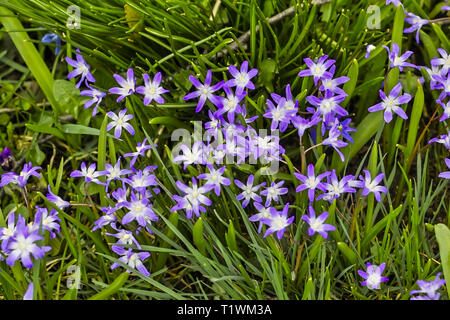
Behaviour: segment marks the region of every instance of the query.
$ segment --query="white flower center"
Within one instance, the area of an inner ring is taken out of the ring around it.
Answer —
[[[322,64],[316,64],[312,69],[311,71],[313,75],[313,76],[320,77],[324,74],[325,70],[325,66]]]
[[[314,218],[310,219],[311,224],[310,225],[311,229],[312,229],[317,232],[322,230],[321,229],[323,228],[323,224],[318,220]]]
[[[367,281],[367,284],[371,287],[375,287],[379,285],[381,278],[379,277],[381,276],[376,273],[373,273],[369,275],[366,281]]]
[[[305,184],[308,188],[312,189],[316,187],[318,183],[318,182],[315,177],[310,177],[306,180]]]
[[[247,73],[239,73],[237,77],[236,78],[236,82],[239,88],[240,87],[245,87],[249,81],[249,77]]]

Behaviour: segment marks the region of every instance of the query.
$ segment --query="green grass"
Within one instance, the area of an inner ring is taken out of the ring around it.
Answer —
[[[6,146],[14,151],[17,172],[25,160],[43,167],[41,180],[30,187],[29,200],[32,209],[37,205],[57,209],[45,197],[47,185],[62,198],[80,205],[59,213],[62,231],[56,238],[43,240],[53,248],[29,270],[18,263],[12,268],[0,261],[0,298],[21,299],[29,283],[34,282],[36,299],[408,299],[418,279],[430,280],[441,271],[449,282],[448,231],[450,212],[448,181],[438,178],[439,172],[447,171],[443,160],[449,153],[441,144],[426,145],[429,140],[448,131],[448,122],[438,122],[442,107],[436,117],[436,92],[430,92],[428,79],[422,86],[418,81],[421,72],[396,74],[388,71],[386,51],[380,45],[401,44],[402,51],[414,50],[414,63],[427,66],[439,47],[449,49],[448,24],[425,25],[421,31],[421,43],[416,44],[413,34],[403,34],[403,11],[383,1],[360,1],[340,0],[314,7],[310,1],[244,1],[222,0],[215,15],[213,9],[216,1],[172,1],[152,0],[76,1],[81,10],[81,29],[66,29],[67,7],[75,1],[0,0],[0,148]],[[284,179],[291,191],[282,201],[290,203],[289,215],[295,215],[295,221],[281,241],[272,235],[264,238],[257,231],[257,224],[247,220],[254,212],[234,198],[239,189],[233,184],[223,189],[220,197],[210,194],[213,204],[201,218],[187,219],[184,212],[169,212],[174,203],[170,195],[177,194],[176,180],[186,181],[202,172],[194,165],[185,170],[172,162],[170,134],[180,126],[193,132],[195,120],[208,121],[207,112],[195,113],[195,103],[182,101],[190,89],[189,74],[203,79],[208,69],[212,69],[215,82],[229,77],[226,66],[248,60],[251,66],[259,69],[255,90],[245,98],[249,116],[259,115],[254,125],[266,129],[271,123],[264,117],[265,101],[272,92],[283,94],[288,83],[303,112],[307,105],[306,96],[314,94],[313,81],[296,75],[306,67],[302,59],[325,54],[336,60],[336,74],[351,77],[343,88],[349,95],[342,105],[353,117],[354,143],[343,149],[345,162],[322,146],[304,154],[314,143],[305,136],[299,149],[298,135],[291,125],[280,142],[286,149],[285,162],[277,176],[263,176],[257,166],[227,166],[226,176],[243,181],[252,172],[261,183]],[[103,231],[90,231],[101,213],[100,207],[114,204],[103,189],[69,177],[70,172],[80,167],[81,162],[96,163],[99,170],[127,152],[132,152],[144,138],[157,145],[139,166],[158,165],[156,172],[162,192],[152,203],[160,221],[151,225],[153,235],[141,234],[138,239],[143,250],[152,253],[146,264],[152,276],[124,273],[125,268],[109,269],[119,257],[109,249],[114,240]],[[117,141],[106,129],[106,112],[120,109],[113,96],[107,95],[95,118],[83,106],[85,99],[72,81],[65,80],[68,70],[65,56],[73,56],[76,48],[80,49],[92,69],[98,88],[105,90],[116,85],[112,73],[124,74],[127,68],[133,68],[138,79],[145,73],[163,72],[163,86],[171,91],[164,104],[146,106],[135,96],[127,97],[125,105],[134,116],[132,122],[137,134]],[[295,170],[305,171],[305,164],[315,163],[316,172],[336,169],[339,177],[349,173],[357,176],[366,168],[374,175],[385,172],[383,183],[390,191],[380,203],[359,193],[340,198],[331,205],[325,201],[315,201],[315,212],[329,211],[328,221],[338,228],[326,240],[319,236],[307,237],[307,224],[300,219],[308,207],[307,196],[293,192],[299,182],[294,176]],[[381,112],[368,113],[367,108],[379,102],[378,90],[385,79],[390,89],[398,79],[413,97],[406,110],[409,118],[406,122],[398,117],[386,126]],[[18,191],[8,185],[0,190],[0,226],[5,226],[6,215],[13,210],[27,217],[32,214]],[[377,265],[386,261],[385,275],[391,279],[375,292],[362,286],[357,270],[365,268],[366,261]],[[436,18],[438,1],[404,0],[405,7],[425,18]],[[366,28],[368,4],[381,6],[381,30],[371,30]],[[46,32],[55,32],[63,38],[62,52],[54,57],[54,45],[39,42]],[[79,268],[80,288],[67,288],[71,265]],[[295,5],[292,13],[272,23],[268,20]],[[364,58],[367,43],[378,46],[369,59]],[[441,288],[441,299],[449,299],[449,293]],[[235,42],[249,31],[244,44]]]

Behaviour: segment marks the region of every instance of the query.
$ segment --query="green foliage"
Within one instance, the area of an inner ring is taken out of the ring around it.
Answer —
[[[381,30],[367,29],[367,1],[335,1],[322,5],[314,5],[309,1],[241,1],[221,0],[218,9],[214,10],[215,1],[141,0],[77,1],[81,14],[81,29],[67,29],[69,14],[66,10],[71,1],[17,0],[0,0],[0,151],[5,145],[13,150],[16,161],[31,161],[42,166],[42,180],[30,186],[31,211],[16,188],[5,187],[0,190],[0,226],[4,226],[10,211],[33,216],[35,205],[56,209],[61,220],[61,236],[42,241],[53,248],[32,270],[26,270],[18,263],[12,268],[0,261],[0,295],[6,299],[21,299],[29,282],[35,283],[36,299],[407,299],[416,280],[430,278],[442,269],[446,280],[450,282],[448,230],[450,207],[447,182],[437,177],[444,169],[445,149],[426,142],[448,130],[448,123],[439,123],[435,92],[430,93],[428,72],[421,70],[426,82],[418,82],[419,71],[404,74],[388,67],[384,45],[399,44],[402,53],[413,49],[416,64],[429,66],[429,60],[437,55],[437,48],[449,49],[448,24],[430,23],[421,29],[419,46],[411,35],[402,33],[405,27],[403,8],[375,1],[381,8]],[[211,192],[212,207],[198,218],[187,219],[183,210],[171,212],[174,202],[171,196],[178,193],[175,180],[187,181],[203,172],[201,167],[191,166],[186,170],[173,162],[171,134],[177,127],[193,132],[195,120],[208,121],[207,112],[195,113],[196,103],[183,101],[183,96],[192,89],[189,74],[204,79],[207,70],[212,69],[214,81],[228,77],[227,66],[248,60],[250,67],[259,69],[255,92],[245,98],[248,117],[259,116],[255,123],[260,128],[270,128],[270,121],[264,117],[266,100],[273,93],[284,95],[288,83],[302,113],[306,111],[306,96],[318,94],[311,79],[296,76],[305,66],[303,58],[317,58],[325,53],[336,61],[336,76],[346,76],[350,79],[343,87],[348,96],[342,104],[352,117],[353,143],[342,149],[345,161],[324,146],[312,147],[326,138],[316,133],[316,142],[305,135],[299,142],[296,130],[291,126],[280,138],[286,149],[280,171],[275,176],[265,176],[252,165],[226,166],[225,177],[242,180],[253,173],[258,183],[283,179],[291,190],[282,201],[290,203],[289,212],[296,219],[280,241],[273,234],[263,238],[266,227],[258,234],[258,224],[248,220],[257,211],[250,205],[245,209],[236,198],[238,188],[233,184],[223,188],[220,197]],[[137,160],[140,166],[157,165],[158,186],[161,190],[152,207],[160,219],[150,226],[152,233],[143,231],[138,242],[152,256],[144,263],[151,273],[149,278],[123,264],[110,247],[117,240],[100,230],[93,232],[92,228],[102,213],[100,208],[114,204],[103,189],[86,185],[68,176],[83,163],[97,162],[97,171],[136,149],[136,144],[145,138],[155,147]],[[140,86],[143,73],[163,72],[163,86],[171,91],[164,104],[152,103],[146,107],[137,96],[127,97],[124,105],[134,117],[132,123],[138,133],[116,140],[107,130],[107,111],[123,108],[112,96],[106,96],[99,108],[99,116],[92,118],[92,110],[81,107],[87,100],[66,76],[71,71],[63,57],[72,55],[78,47],[96,76],[96,87],[106,91],[115,85],[113,73],[124,75],[127,68],[133,68]],[[299,183],[294,172],[304,172],[308,163],[314,164],[316,173],[335,169],[339,178],[348,173],[357,176],[366,168],[373,176],[385,173],[383,184],[390,190],[380,203],[359,193],[340,198],[332,203],[322,200],[314,203],[316,213],[329,212],[328,222],[337,227],[325,240],[320,235],[308,236],[306,224],[301,219],[309,204],[306,193],[291,192]],[[368,113],[367,108],[380,101],[378,90],[388,91],[402,81],[404,90],[413,96],[413,102],[404,106],[409,118],[406,122],[398,117],[386,126],[381,112]],[[378,294],[361,287],[357,270],[364,268],[366,262],[387,264],[386,273],[390,280]],[[441,13],[433,9],[435,1],[404,1],[413,12],[431,19]],[[44,196],[48,184],[52,191],[73,204],[67,211],[60,210]],[[54,44],[43,44],[40,40],[47,32],[56,32],[63,40],[61,53],[53,56]],[[65,283],[73,266],[78,266],[82,288],[69,288]],[[377,46],[368,59],[364,58],[367,43]],[[111,263],[119,263],[119,268],[110,270]],[[450,295],[441,290],[444,300]],[[285,16],[272,20],[284,11]]]

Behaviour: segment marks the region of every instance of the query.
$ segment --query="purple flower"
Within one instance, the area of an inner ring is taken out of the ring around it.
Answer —
[[[450,56],[444,49],[440,48],[438,49],[437,49],[440,54],[442,58],[440,58],[436,57],[431,60],[431,65],[434,66],[442,66],[442,74],[445,75],[448,71],[450,68]]]
[[[122,219],[122,224],[127,224],[135,220],[136,220],[139,225],[146,228],[147,222],[151,223],[151,221],[158,221],[159,218],[157,217],[152,209],[148,199],[142,198],[139,194],[135,193],[131,193],[131,200],[125,203],[124,206],[129,210]]]
[[[370,56],[370,52],[372,52],[375,48],[376,50],[376,46],[370,44],[368,45],[367,45],[365,57],[367,60]]]
[[[303,118],[300,116],[296,116],[292,118],[292,122],[295,128],[297,128],[299,137],[303,136],[306,130],[316,125],[321,121],[320,116],[318,113],[314,113],[311,119]]]
[[[446,77],[445,75],[441,73],[440,75],[433,75],[433,80],[434,80],[438,83],[437,87],[440,89],[444,89],[439,97],[440,101],[441,100],[445,99],[445,97],[450,96],[450,73],[447,73]]]
[[[264,235],[264,238],[270,234],[276,232],[278,239],[281,239],[284,234],[286,229],[289,225],[293,223],[295,216],[288,217],[289,202],[283,208],[281,212],[272,207],[269,210],[271,216],[268,218],[261,218],[260,221],[269,226]]]
[[[112,228],[118,232],[116,233],[111,233],[105,232],[106,235],[112,236],[117,238],[118,239],[115,245],[110,246],[114,252],[120,255],[122,255],[126,254],[127,249],[126,249],[121,245],[130,245],[135,244],[138,249],[142,249],[140,245],[134,237],[132,232],[127,230],[117,228],[115,223],[114,222],[110,224]]]
[[[6,251],[6,249],[10,240],[12,239],[16,232],[15,217],[15,216],[14,212],[10,212],[7,219],[7,226],[5,227],[1,227],[0,230],[0,240],[2,241],[1,248],[2,251]],[[18,219],[24,219],[20,214]]]
[[[230,123],[224,122],[222,127],[222,131],[225,137],[225,139],[235,141],[233,142],[238,142],[238,141],[243,139],[246,133],[246,127],[243,126],[239,124]]]
[[[430,22],[429,21],[411,13],[407,12],[406,11],[407,18],[406,16],[405,21],[411,24],[411,26],[407,28],[405,28],[403,32],[406,33],[410,33],[416,31],[416,42],[419,43],[419,32],[423,25],[427,24]]]
[[[161,76],[162,78],[161,71],[155,74],[153,81],[152,81],[147,73],[143,75],[144,82],[145,86],[140,86],[136,88],[136,92],[144,95],[144,105],[148,105],[154,100],[160,104],[164,104],[164,99],[160,95],[169,92],[169,91],[160,86],[161,80]]]
[[[439,174],[440,179],[441,178],[448,179],[450,179],[450,171],[446,171]],[[450,169],[450,158],[446,158],[445,161],[446,164],[449,169]]]
[[[327,239],[328,235],[328,233],[327,232],[336,230],[336,229],[333,225],[327,224],[324,223],[329,215],[326,211],[322,213],[319,217],[316,217],[315,212],[312,206],[310,204],[309,209],[309,217],[308,215],[304,215],[300,218],[305,221],[309,224],[308,233],[308,235],[311,236],[315,234],[315,233],[319,233],[323,238]]]
[[[193,208],[190,202],[188,201],[187,196],[182,197],[178,195],[173,195],[173,200],[177,202],[177,204],[171,208],[171,212],[177,211],[180,210],[185,210],[187,218],[189,219],[192,217],[193,209]]]
[[[201,205],[211,206],[212,202],[209,198],[203,195],[211,190],[211,186],[207,185],[201,186],[203,187],[198,187],[196,178],[192,177],[192,187],[187,186],[180,181],[175,182],[177,186],[185,195],[184,200],[180,200],[184,198],[178,196],[173,198],[179,202],[175,207],[172,208],[173,211],[180,209],[173,209],[178,207],[182,208],[186,208],[187,217],[189,220],[192,216],[192,210],[199,218],[200,212],[206,212],[206,209]]]
[[[224,144],[217,146],[217,152],[223,151],[225,159],[225,163],[229,164],[232,163],[240,164],[244,162],[248,154],[246,151],[247,142],[244,138],[242,143],[241,139],[237,139],[227,138]],[[219,158],[219,155],[216,151],[215,157]],[[222,163],[222,161],[216,163]],[[238,137],[241,138],[243,137]]]
[[[133,172],[132,170],[126,169],[121,169],[121,157],[119,157],[115,165],[113,167],[111,164],[107,163],[105,165],[105,170],[101,171],[98,171],[99,175],[106,176],[107,179],[105,188],[106,192],[108,192],[108,188],[111,181],[116,180],[122,180],[121,176],[127,175]]]
[[[225,166],[222,167],[218,169],[215,169],[211,164],[207,164],[208,170],[209,168],[209,173],[205,173],[201,174],[196,178],[201,179],[206,179],[205,186],[209,186],[214,189],[216,195],[219,196],[221,191],[221,185],[225,185],[227,186],[231,184],[231,183],[230,179],[223,177],[224,172],[225,170]]]
[[[252,159],[261,161],[261,163],[265,164],[272,161],[276,160],[278,161],[285,152],[284,148],[279,144],[280,140],[279,136],[275,135],[269,135],[265,136],[256,136],[248,141],[250,154],[249,155]]]
[[[43,237],[37,233],[37,230],[30,231],[24,219],[20,219],[19,217],[15,234],[9,242],[6,251],[8,254],[6,261],[7,265],[12,266],[14,265],[16,261],[20,259],[23,265],[27,268],[33,268],[33,263],[31,259],[31,254],[36,260],[44,257],[46,251],[47,252],[51,250],[51,246],[45,246],[39,247],[36,243],[37,241],[44,240],[44,237]]]
[[[213,137],[217,139],[217,138],[221,128],[221,122],[224,121],[222,117],[218,114],[218,110],[216,113],[212,113],[211,110],[208,110],[208,114],[211,121],[206,122],[204,126],[206,130],[205,135],[206,139],[209,139],[206,141],[210,141],[212,136]]]
[[[28,179],[32,176],[34,176],[41,179],[41,175],[36,171],[42,168],[40,167],[33,167],[31,162],[28,163],[25,163],[25,164],[22,170],[19,175],[13,172],[9,172],[4,174],[1,176],[1,180],[0,187],[3,187],[11,183],[16,184],[21,188],[24,188],[28,182]]]
[[[234,78],[226,81],[225,86],[232,87],[236,86],[236,94],[241,95],[245,88],[252,90],[256,88],[253,83],[250,79],[256,76],[259,71],[255,68],[248,71],[248,61],[244,61],[241,65],[239,72],[236,66],[230,65],[228,69],[230,73]]]
[[[404,53],[404,54],[400,56],[400,51],[399,47],[397,43],[393,43],[392,46],[392,51],[390,51],[388,47],[384,45],[382,46],[388,51],[388,55],[390,62],[391,62],[390,67],[391,68],[399,67],[400,71],[403,71],[403,67],[410,67],[418,69],[420,68],[415,65],[407,62],[406,61],[413,53],[412,51],[408,51]]]
[[[24,167],[20,173],[18,179],[17,177],[18,186],[22,188],[27,184],[28,180],[31,176],[34,176],[41,179],[41,175],[36,171],[41,169],[41,167],[37,166],[38,167],[33,167],[31,162],[28,162],[30,163],[24,165]]]
[[[354,132],[358,131],[354,128],[352,128],[348,125],[351,123],[352,119],[350,118],[345,119],[344,121],[339,121],[341,120],[337,117],[336,116],[333,120],[327,123],[322,123],[322,137],[325,133],[325,130],[330,130],[335,126],[340,131],[343,138],[352,143],[353,143],[353,140],[351,136],[350,137],[350,132]]]
[[[131,248],[129,248],[122,257],[121,256],[118,260],[124,264],[128,265],[130,268],[138,270],[138,271],[147,277],[151,275],[142,262],[150,256],[150,252],[141,252],[137,253],[133,252]],[[111,269],[114,269],[120,266],[120,264],[116,262],[111,265]],[[132,272],[129,270],[127,270],[128,273]]]
[[[215,113],[215,116],[218,117],[227,112],[227,117],[230,123],[234,123],[235,118],[235,114],[242,114],[242,109],[239,103],[240,103],[247,93],[248,92],[244,91],[240,94],[233,94],[230,88],[225,85],[223,88],[227,96],[222,99],[221,106]]]
[[[102,174],[100,172],[96,171],[96,164],[94,163],[90,164],[88,168],[86,168],[86,164],[84,161],[81,165],[81,171],[79,170],[74,170],[70,175],[70,177],[84,177],[85,179],[85,183],[92,182],[96,183],[97,184],[105,184],[96,178]]]
[[[288,109],[288,105],[286,99],[282,97],[278,100],[277,107],[267,98],[267,105],[268,109],[264,115],[264,117],[272,119],[271,128],[272,131],[276,130],[279,126],[281,132],[284,132],[287,128],[290,122],[292,117],[296,114],[296,110],[291,107]]]
[[[64,200],[58,196],[52,193],[50,186],[49,184],[48,187],[48,192],[46,196],[47,200],[48,200],[54,204],[55,204],[55,206],[62,210],[63,209],[70,206],[70,203]]]
[[[241,182],[238,180],[234,180],[234,182],[239,188],[243,189],[243,192],[238,195],[237,195],[236,199],[239,200],[245,199],[244,200],[241,207],[245,208],[249,203],[251,199],[252,200],[258,202],[262,202],[262,198],[256,193],[259,189],[260,187],[265,185],[265,182],[255,186],[253,186],[254,178],[253,174],[248,177],[247,183],[246,185]]]
[[[12,172],[7,172],[1,176],[0,187],[3,187],[11,183],[16,184],[18,184],[17,177],[18,179],[18,175],[16,173]]]
[[[116,139],[120,138],[122,132],[122,128],[125,128],[131,135],[135,135],[135,131],[132,125],[126,122],[133,118],[133,114],[126,114],[127,110],[126,108],[122,110],[121,110],[117,116],[114,112],[108,112],[107,115],[110,118],[114,120],[107,124],[107,131],[112,130],[110,129],[115,128],[114,135]]]
[[[310,202],[313,202],[315,197],[315,190],[318,189],[322,191],[326,191],[326,184],[320,181],[332,173],[327,172],[320,174],[316,177],[314,170],[314,165],[309,163],[307,170],[307,176],[299,173],[294,173],[295,176],[303,183],[296,188],[296,192],[300,192],[304,190],[308,190],[308,197]]]
[[[290,87],[289,83],[286,87],[285,91],[286,95],[285,99],[286,101],[284,107],[285,110],[293,115],[297,114],[299,101],[297,100],[294,101],[293,98]],[[274,101],[278,104],[281,100],[283,97],[275,93],[272,93],[271,96]]]
[[[445,105],[442,101],[438,100],[436,102],[441,105],[444,109],[443,111],[443,115],[441,117],[439,121],[441,122],[450,118],[450,99]]]
[[[80,95],[84,96],[88,96],[92,97],[92,99],[87,101],[84,105],[85,110],[86,109],[90,107],[95,103],[95,106],[93,110],[92,116],[94,117],[97,113],[99,104],[100,104],[102,100],[106,95],[106,93],[90,86],[88,83],[86,83],[87,87],[91,90],[81,90]]]
[[[442,135],[438,138],[434,138],[429,141],[428,144],[433,142],[437,142],[441,144],[443,144],[446,149],[450,149],[450,129],[447,134]]]
[[[184,166],[184,170],[186,170],[187,166],[191,164],[205,164],[205,157],[206,159],[205,152],[205,147],[202,141],[197,141],[193,143],[192,150],[187,146],[185,145],[184,144],[180,146],[180,150],[183,151],[183,155],[178,155],[172,159],[174,163],[180,162],[183,162]]]
[[[308,68],[307,70],[300,71],[298,75],[299,77],[312,76],[314,77],[314,83],[316,86],[319,80],[332,78],[333,74],[327,71],[336,61],[331,59],[327,61],[328,57],[329,56],[325,55],[319,58],[317,62],[313,62],[310,58],[304,58],[304,62],[305,62]]]
[[[363,278],[366,280],[362,281],[361,284],[366,286],[371,289],[380,289],[380,283],[386,281],[390,280],[386,277],[383,277],[382,274],[385,268],[386,263],[383,263],[378,266],[367,263],[367,272],[366,272],[362,270],[358,270],[358,274]]]
[[[345,83],[349,81],[349,78],[345,76],[340,76],[342,77],[334,78],[336,79],[330,78],[322,79],[322,83],[320,87],[319,88],[320,91],[329,91],[337,95],[346,96],[347,96],[347,93],[342,89],[338,87],[340,85]],[[334,74],[335,66],[331,66],[330,73]]]
[[[153,147],[157,147],[157,145],[152,146],[149,144],[150,145],[146,145],[147,138],[145,138],[142,143],[138,142],[137,144],[136,151],[131,153],[128,153],[124,154],[124,157],[132,157],[131,161],[130,162],[130,167],[133,167],[136,161],[139,156],[145,156],[145,151],[150,149]]]
[[[443,67],[442,69],[437,65],[433,65],[432,63],[431,69],[425,66],[422,67],[427,71],[427,72],[430,78],[430,86],[431,90],[438,90],[443,88],[442,84],[440,82],[440,78],[444,76]],[[437,78],[437,80],[435,80],[435,75]]]
[[[30,231],[34,231],[39,232],[40,228],[41,228],[50,232],[50,237],[55,239],[56,235],[53,230],[60,232],[60,224],[59,226],[60,218],[56,216],[59,214],[56,210],[52,209],[49,214],[47,208],[41,208],[36,206],[36,213],[32,227]]]
[[[283,189],[282,185],[283,185],[285,181],[281,181],[277,183],[273,182],[272,182],[271,186],[267,187],[266,189],[260,192],[260,194],[267,197],[265,205],[266,206],[270,205],[271,201],[273,200],[277,202],[278,202],[278,198],[279,196],[287,193],[288,189],[284,187]]]
[[[123,181],[129,184],[133,189],[142,193],[146,190],[147,187],[157,185],[156,179],[155,175],[145,171],[139,170],[136,173],[128,178],[123,179]]]
[[[116,200],[116,208],[119,209],[122,207],[123,207],[124,203],[127,202],[127,189],[125,186],[125,181],[124,183],[122,179],[122,188],[119,188],[114,191],[111,193],[112,197]]]
[[[343,116],[347,116],[349,113],[338,104],[347,98],[343,95],[335,96],[333,92],[327,90],[323,98],[319,98],[314,96],[309,96],[305,98],[309,103],[317,108],[317,110],[308,107],[307,110],[312,113],[317,113],[323,116],[324,122],[328,122],[332,120],[336,114]]]
[[[328,183],[326,184],[326,188],[327,192],[321,195],[317,199],[319,200],[323,198],[331,203],[335,199],[339,198],[341,194],[346,193],[353,193],[357,191],[355,189],[349,186],[348,182],[354,179],[354,175],[348,175],[344,177],[340,180],[337,177],[335,169],[333,169],[330,176],[328,176]]]
[[[379,90],[380,97],[384,101],[369,108],[368,111],[372,112],[384,110],[384,119],[388,124],[392,119],[392,114],[393,112],[402,118],[406,120],[408,117],[405,112],[400,106],[407,103],[411,100],[411,96],[406,93],[399,96],[402,86],[399,82],[392,90],[389,94],[389,96],[386,96],[383,90]]]
[[[121,76],[117,74],[112,75],[116,80],[120,87],[114,87],[108,90],[110,91],[108,92],[121,95],[117,98],[117,102],[119,102],[127,96],[132,95],[135,91],[135,87],[136,79],[134,76],[134,72],[132,68],[127,69],[127,78],[126,80]]]
[[[270,219],[272,215],[271,215],[270,211],[270,207],[266,207],[261,204],[257,202],[253,202],[255,207],[258,211],[258,213],[249,217],[249,220],[253,222],[259,221],[258,233],[260,233],[262,229],[263,224],[262,220],[265,219]]]
[[[80,81],[76,84],[76,88],[79,88],[81,84],[85,79],[90,82],[95,82],[95,79],[89,70],[90,66],[87,64],[82,55],[75,53],[76,57],[76,61],[68,57],[65,59],[68,64],[75,68],[73,71],[68,74],[67,79],[71,79],[81,74],[81,76]]]
[[[439,300],[441,294],[436,292],[440,287],[446,283],[445,279],[440,279],[441,272],[437,273],[434,280],[428,281],[421,280],[417,280],[417,285],[418,285],[420,289],[418,290],[413,290],[409,293],[412,295],[414,294],[423,293],[427,295],[425,296],[419,296],[411,297],[410,300]]]
[[[56,55],[60,52],[61,48],[61,38],[55,33],[51,32],[44,35],[41,40],[44,43],[50,43],[55,42],[56,46],[55,51],[55,55]]]
[[[189,93],[182,98],[186,101],[195,98],[200,97],[197,105],[196,112],[201,111],[206,101],[206,100],[210,100],[212,103],[218,107],[221,106],[222,101],[221,97],[220,97],[212,93],[218,90],[223,86],[224,82],[223,80],[216,84],[211,87],[212,74],[211,70],[208,70],[205,79],[205,83],[203,84],[196,78],[190,75],[189,78],[190,82],[199,90]]]
[[[102,206],[101,211],[105,213],[104,215],[94,222],[94,226],[91,231],[95,231],[104,227],[117,220],[116,215],[115,217],[114,212],[119,208],[103,207]]]
[[[334,148],[338,153],[342,161],[346,160],[345,159],[344,156],[340,150],[339,149],[339,148],[344,147],[348,145],[349,144],[341,140],[338,140],[342,132],[339,130],[337,124],[336,124],[330,129],[329,133],[329,137],[323,140],[322,143],[324,145],[328,145]]]
[[[362,196],[366,196],[370,193],[374,194],[377,201],[380,202],[381,200],[381,194],[379,193],[387,193],[387,188],[383,186],[378,185],[382,180],[384,176],[384,172],[378,175],[372,180],[370,172],[367,170],[363,170],[364,174],[365,174],[365,178],[364,179],[362,175],[358,176],[361,181],[356,181],[354,184],[355,187],[363,188]]]
[[[13,156],[11,152],[8,147],[5,147],[3,151],[0,154],[0,166],[1,166],[3,170],[8,170],[12,164]]]

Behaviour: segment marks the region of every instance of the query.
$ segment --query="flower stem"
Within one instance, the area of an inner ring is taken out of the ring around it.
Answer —
[[[303,145],[302,137],[300,137],[299,143],[300,147],[301,163],[301,173],[304,175],[306,171],[306,156],[305,149]]]
[[[84,187],[85,193],[89,200],[90,204],[91,207],[94,214],[96,218],[97,219],[101,218],[100,217],[98,213],[97,209],[89,193],[87,188],[87,184],[85,183],[84,182]]]
[[[304,153],[305,154],[309,151],[313,149],[322,145],[322,142],[321,142],[317,144],[312,146],[307,149],[306,150]]]
[[[30,205],[28,198],[28,193],[26,187],[26,186],[23,188],[21,188],[21,192],[23,196],[29,213],[31,218],[32,218],[32,213]]]
[[[448,17],[444,18],[440,18],[431,20],[429,20],[429,23],[440,23],[445,24],[450,23],[450,18]]]

